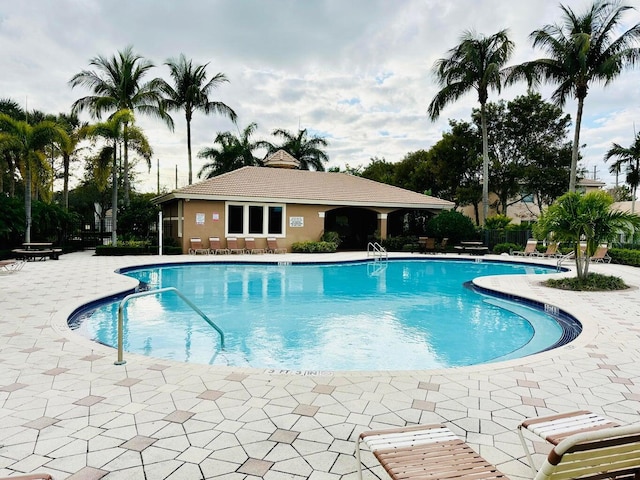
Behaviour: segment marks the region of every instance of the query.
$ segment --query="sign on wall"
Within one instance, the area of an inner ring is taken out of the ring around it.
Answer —
[[[289,217],[289,227],[295,228],[298,227],[304,227],[304,217],[295,217],[291,216],[293,217]]]
[[[196,213],[196,224],[199,225],[204,225],[205,223],[205,214],[203,213]]]
[[[215,221],[219,221],[220,217],[219,213],[216,212],[212,214],[212,220]]]

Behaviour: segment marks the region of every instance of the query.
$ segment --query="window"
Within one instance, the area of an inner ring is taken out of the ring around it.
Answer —
[[[244,235],[283,236],[284,232],[285,210],[285,205],[244,204],[235,204],[227,204],[227,216],[226,220],[227,228],[227,234]]]
[[[244,216],[244,210],[243,206],[239,205],[229,205],[227,218],[228,224],[228,234],[243,234]]]

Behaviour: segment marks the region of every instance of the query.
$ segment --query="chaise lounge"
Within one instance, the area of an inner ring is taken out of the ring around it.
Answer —
[[[363,441],[392,480],[415,480],[498,479],[507,477],[494,466],[485,460],[452,432],[442,425],[420,425],[411,427],[364,432],[356,439],[356,456],[358,464],[358,478],[362,480],[362,469],[360,445]],[[631,426],[593,429],[569,436],[553,447],[546,460],[534,476],[535,480],[576,479],[640,479],[640,425]]]

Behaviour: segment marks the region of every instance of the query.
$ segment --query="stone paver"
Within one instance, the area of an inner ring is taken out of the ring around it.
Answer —
[[[480,286],[535,300],[566,311],[580,320],[584,331],[574,342],[561,348],[519,360],[447,370],[385,372],[302,372],[310,375],[254,369],[185,364],[126,353],[126,365],[115,365],[115,350],[80,337],[66,326],[66,318],[83,303],[134,288],[136,281],[113,272],[119,267],[158,262],[226,260],[225,256],[143,257],[95,257],[89,252],[62,255],[58,261],[30,262],[16,274],[0,275],[0,364],[0,476],[46,470],[57,480],[137,478],[172,479],[192,478],[265,479],[295,478],[350,480],[355,478],[354,440],[362,430],[418,423],[444,423],[514,480],[530,475],[515,428],[524,417],[587,408],[623,423],[637,422],[640,401],[640,269],[610,265],[592,265],[592,270],[622,276],[633,288],[627,291],[595,294],[557,291],[540,286],[541,276],[488,277],[475,280]],[[239,255],[233,261],[325,261],[330,257],[287,254],[274,257]],[[367,479],[386,478],[369,453],[363,453]],[[540,464],[549,447],[539,440],[533,441],[534,460]],[[339,260],[364,259],[365,253],[349,252],[330,256]]]

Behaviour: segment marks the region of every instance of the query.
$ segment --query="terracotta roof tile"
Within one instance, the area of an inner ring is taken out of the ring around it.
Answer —
[[[207,199],[218,200],[251,200],[267,202],[279,202],[313,204],[387,206],[393,207],[450,209],[454,206],[451,202],[345,173],[309,171],[305,170],[258,167],[245,167],[174,191],[157,199],[159,203],[175,198]]]

